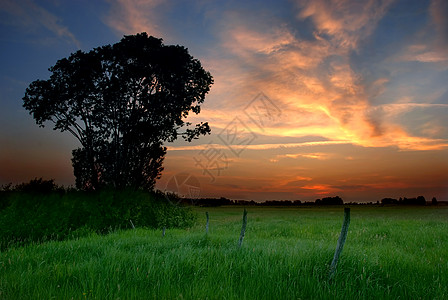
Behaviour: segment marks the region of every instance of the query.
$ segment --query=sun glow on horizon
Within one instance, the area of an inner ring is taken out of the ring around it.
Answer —
[[[317,0],[225,2],[192,1],[187,4],[173,1],[110,0],[92,3],[92,10],[77,7],[86,25],[80,28],[66,12],[74,11],[74,3],[31,3],[25,6],[10,0],[0,7],[6,21],[1,23],[6,38],[0,42],[4,50],[2,74],[4,79],[0,121],[5,131],[0,136],[0,182],[5,183],[39,177],[41,173],[69,183],[74,181],[70,161],[71,150],[76,147],[69,137],[37,128],[19,103],[27,83],[57,60],[78,49],[86,50],[108,43],[114,43],[124,35],[145,31],[154,36],[163,38],[165,44],[179,44],[188,48],[190,52],[214,78],[214,83],[198,115],[189,115],[187,120],[193,123],[208,122],[213,133],[190,143],[179,141],[166,144],[168,151],[164,164],[165,169],[157,185],[161,190],[173,175],[184,171],[200,178],[202,195],[248,199],[311,199],[316,196],[336,194],[354,200],[364,197],[371,199],[392,196],[436,196],[448,201],[448,66],[447,7],[442,0],[409,1],[397,0],[372,1],[340,0]],[[26,50],[27,60],[13,62],[15,56]]]

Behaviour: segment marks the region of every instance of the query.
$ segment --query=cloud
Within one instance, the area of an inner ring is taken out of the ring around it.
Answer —
[[[367,1],[339,0],[308,0],[304,1],[298,1],[298,5],[301,9],[297,16],[302,19],[311,18],[316,26],[319,34],[327,34],[333,42],[337,43],[340,49],[345,50],[349,50],[356,49],[360,40],[370,35],[374,29],[377,23],[384,15],[393,0],[377,1],[373,0]]]
[[[385,113],[389,114],[391,117],[395,117],[400,114],[419,108],[423,108],[423,109],[427,108],[442,109],[448,109],[448,104],[438,103],[415,103],[410,102],[406,103],[393,103],[381,105],[377,106],[376,109],[380,109]]]
[[[432,0],[429,9],[429,11],[436,29],[438,37],[438,42],[440,46],[445,48],[445,50],[448,45],[448,2],[445,0]]]
[[[334,189],[344,191],[344,190],[351,191],[362,191],[367,189],[368,187],[368,185],[332,185],[331,188]]]
[[[404,52],[397,60],[409,61],[413,61],[425,63],[438,63],[445,62],[445,66],[447,65],[446,63],[448,60],[448,54],[446,49],[442,49],[435,47],[431,45],[414,44],[407,47]],[[438,39],[436,43],[443,42],[443,39]]]
[[[270,28],[257,28],[232,15],[232,22],[221,31],[222,45],[235,64],[224,66],[227,75],[233,74],[239,79],[236,87],[240,95],[246,95],[258,91],[264,91],[277,105],[282,111],[281,122],[267,124],[262,133],[273,136],[295,136],[318,135],[330,140],[341,140],[365,147],[397,147],[402,150],[429,150],[446,148],[446,139],[433,139],[423,136],[412,136],[388,111],[391,107],[372,106],[372,98],[383,96],[391,87],[391,79],[383,75],[369,83],[363,76],[352,67],[351,54],[358,51],[360,43],[375,31],[376,26],[387,11],[393,1],[372,1],[364,2],[343,0],[339,1],[317,1],[301,1],[299,5],[298,20],[310,19],[315,27],[313,37],[303,38],[300,34],[300,28],[294,28],[285,23],[271,24]],[[413,47],[414,54],[413,59],[428,62],[440,62],[445,57],[439,52],[432,52],[426,47]],[[232,100],[232,105],[243,103],[247,98],[236,95]],[[389,102],[399,100],[391,98]]]
[[[446,140],[413,136],[394,119],[392,111],[398,112],[399,108],[372,106],[373,98],[385,95],[393,82],[388,76],[380,76],[369,83],[352,65],[351,55],[358,52],[363,41],[374,33],[377,25],[387,12],[393,1],[316,0],[312,1],[299,1],[292,9],[297,8],[297,20],[287,22],[273,18],[269,24],[253,21],[246,10],[241,10],[236,6],[225,6],[218,14],[215,6],[207,6],[213,10],[214,24],[211,28],[217,42],[207,50],[201,60],[214,77],[215,82],[199,116],[189,116],[189,122],[208,121],[215,135],[220,133],[236,115],[256,134],[262,134],[267,137],[301,137],[315,135],[331,141],[349,143],[366,147],[397,147],[403,150],[445,149]],[[160,26],[163,22],[160,13],[164,8],[161,0],[112,0],[110,12],[106,19],[107,24],[121,33],[132,33],[143,31],[156,35],[162,35]],[[281,109],[281,118],[265,124],[264,128],[258,128],[245,117],[243,111],[245,107],[261,90]],[[408,59],[429,62],[439,62],[445,58],[440,52],[433,51],[425,45],[415,44],[408,52]],[[249,145],[247,149],[263,149],[274,146],[262,145]],[[191,147],[171,147],[172,150],[192,150]],[[435,16],[438,25],[444,23]],[[388,98],[389,102],[398,100]],[[428,127],[426,133],[432,132]],[[257,14],[256,8],[252,13]]]
[[[269,94],[282,110],[286,112],[282,117],[282,122],[287,124],[287,128],[272,127],[264,129],[271,134],[277,134],[294,135],[319,133],[325,137],[332,136],[337,139],[344,136],[349,127],[371,131],[371,127],[362,112],[367,108],[368,103],[363,95],[363,89],[358,85],[359,78],[350,67],[348,58],[345,54],[336,56],[341,46],[317,34],[311,40],[299,39],[290,29],[283,25],[273,26],[269,31],[261,31],[257,28],[251,28],[243,22],[237,23],[233,22],[223,35],[223,45],[239,64],[232,70],[234,74],[246,74],[245,86],[240,88],[240,93],[244,94],[254,90],[262,90]],[[304,111],[312,117],[302,118]],[[303,126],[304,120],[309,126]],[[370,132],[363,135],[372,135]],[[310,124],[312,119],[314,123]]]
[[[350,144],[350,141],[317,141],[315,142],[292,143],[272,144],[264,144],[242,145],[231,145],[232,148],[237,149],[264,150],[295,148],[317,146],[330,145],[339,145]],[[210,147],[217,149],[228,149],[228,146],[221,144],[204,144],[206,145],[184,146],[169,146],[167,147],[169,151],[190,151],[194,150],[197,151],[204,150]],[[308,154],[312,156],[312,153]]]
[[[305,185],[301,187],[300,188],[300,189],[305,190],[310,190],[313,194],[318,195],[328,195],[338,190],[331,187],[333,186],[326,184],[314,184],[312,185]]]
[[[321,160],[327,160],[331,158],[332,154],[326,153],[319,153],[315,152],[317,153],[299,153],[289,154],[277,155],[275,160],[279,161],[277,160],[284,158],[289,158],[293,159],[302,158],[314,159]],[[319,144],[322,145],[327,145],[325,144]]]
[[[29,0],[14,1],[10,0],[5,0],[0,2],[0,11],[4,11],[13,17],[11,22],[13,25],[27,28],[29,31],[34,32],[37,28],[42,27],[50,31],[60,38],[64,39],[80,48],[80,42],[69,29],[61,24],[62,20],[44,8],[40,6],[33,1]]]
[[[160,5],[165,2],[161,0],[110,0],[109,2],[111,7],[109,13],[105,18],[105,23],[112,28],[121,34],[134,34],[142,32],[146,32],[150,35],[157,36],[157,37],[162,36],[163,33],[159,27],[158,22],[159,20],[160,22],[158,10],[160,9]]]

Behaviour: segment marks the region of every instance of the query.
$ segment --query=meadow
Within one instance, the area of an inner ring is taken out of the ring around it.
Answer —
[[[235,207],[195,208],[197,223],[188,229],[167,229],[164,237],[161,229],[146,229],[122,230],[103,235],[94,234],[63,241],[52,241],[12,247],[0,252],[0,299],[448,299],[448,207],[401,207],[351,206],[351,221],[346,242],[337,267],[337,272],[333,281],[328,282],[328,272],[343,220],[343,207],[300,207],[294,208],[248,207],[248,223],[242,247],[238,247],[243,208]],[[205,233],[205,211],[210,215],[209,233]]]

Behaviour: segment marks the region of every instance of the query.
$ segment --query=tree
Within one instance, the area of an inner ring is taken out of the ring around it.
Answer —
[[[45,121],[53,122],[55,130],[68,131],[79,140],[81,147],[73,151],[72,163],[76,180],[76,187],[83,189],[96,189],[104,185],[111,185],[117,188],[131,187],[135,188],[152,189],[163,169],[162,164],[166,151],[165,142],[172,142],[180,136],[189,141],[211,132],[207,122],[198,124],[191,128],[191,123],[184,121],[190,112],[197,114],[213,82],[212,75],[203,69],[200,62],[189,55],[188,50],[182,46],[164,45],[161,40],[141,33],[136,35],[125,36],[119,43],[96,48],[88,52],[78,51],[60,60],[48,70],[52,73],[49,80],[36,80],[29,85],[23,98],[23,106],[28,110],[40,127],[44,127]]]
[[[343,205],[343,199],[338,196],[334,196],[336,197],[327,197],[320,199],[316,199],[315,204],[318,205]]]

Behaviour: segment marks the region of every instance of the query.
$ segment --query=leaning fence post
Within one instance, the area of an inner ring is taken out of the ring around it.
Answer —
[[[333,260],[330,267],[329,278],[330,281],[334,278],[338,261],[340,255],[343,249],[344,244],[346,240],[349,225],[350,221],[350,208],[344,208],[344,220],[339,238],[337,244]]]
[[[133,229],[135,229],[135,227],[131,219],[129,220]]]
[[[209,216],[208,212],[204,213],[206,214],[206,230],[205,228],[206,234],[208,234],[209,228]]]
[[[239,240],[239,247],[241,247],[245,234],[246,227],[247,223],[247,211],[248,210],[244,209],[243,216],[243,220],[241,232]]]

